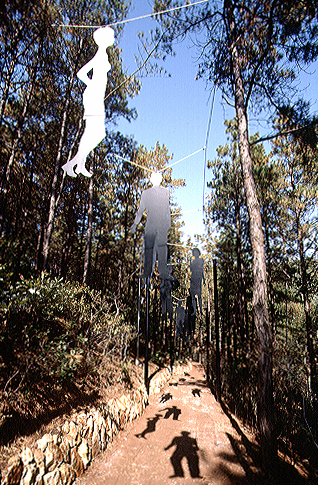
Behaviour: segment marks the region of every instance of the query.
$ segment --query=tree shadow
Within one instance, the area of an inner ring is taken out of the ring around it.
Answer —
[[[261,467],[261,450],[259,445],[255,442],[251,442],[243,432],[236,420],[223,403],[222,409],[229,419],[233,427],[241,438],[236,440],[229,432],[227,435],[234,453],[238,461],[244,470],[249,483],[257,485],[312,485],[317,484],[316,480],[312,481],[303,475],[292,465],[280,458],[278,458],[277,466],[275,470],[270,470],[264,473]],[[232,458],[226,454],[220,454],[220,457],[227,461],[231,461]]]
[[[193,379],[192,381],[188,380],[185,378],[180,378],[177,384],[177,385],[188,386],[195,386],[203,388],[207,388],[207,384],[206,381],[199,379]]]
[[[174,470],[174,474],[168,478],[180,477],[184,477],[184,472],[181,461],[182,462],[183,458],[186,458],[188,465],[189,471],[192,478],[203,478],[200,476],[199,463],[199,457],[198,452],[199,450],[197,442],[195,438],[190,437],[190,432],[186,431],[182,431],[180,436],[176,436],[166,448],[164,448],[165,451],[175,446],[175,450],[172,455],[170,459]]]

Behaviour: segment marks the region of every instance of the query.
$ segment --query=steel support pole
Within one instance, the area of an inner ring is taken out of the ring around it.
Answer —
[[[147,278],[146,283],[146,333],[145,338],[146,336],[145,349],[145,353],[144,374],[144,381],[147,392],[149,395],[149,378],[148,374],[149,356],[149,311],[150,289],[150,278]]]
[[[216,349],[216,390],[217,398],[218,402],[221,402],[221,390],[220,355],[220,348],[219,325],[219,320],[218,301],[218,297],[217,274],[217,267],[216,260],[213,260],[213,270],[214,292],[214,296],[215,318],[215,327]]]

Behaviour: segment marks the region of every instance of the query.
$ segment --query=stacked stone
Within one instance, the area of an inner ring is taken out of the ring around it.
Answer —
[[[146,388],[142,386],[131,394],[112,399],[98,408],[92,408],[72,415],[55,434],[51,433],[45,434],[41,439],[37,440],[37,448],[33,449],[25,447],[20,454],[9,459],[6,470],[0,477],[1,485],[71,485],[77,477],[81,475],[90,464],[93,458],[105,449],[119,430],[124,428],[125,424],[141,416],[148,402]],[[158,393],[171,376],[169,369],[163,369],[151,380],[149,394]],[[176,374],[184,372],[185,368],[180,366],[175,369]]]

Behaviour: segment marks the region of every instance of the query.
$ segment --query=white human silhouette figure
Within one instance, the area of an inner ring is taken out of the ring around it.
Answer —
[[[169,201],[169,190],[161,186],[162,176],[161,172],[153,172],[150,179],[153,187],[147,189],[142,192],[139,208],[132,226],[131,231],[135,233],[137,226],[140,221],[145,210],[147,211],[147,218],[144,236],[144,270],[143,279],[151,278],[156,258],[156,254],[158,254],[158,265],[159,275],[161,279],[167,279],[171,278],[167,266],[167,238],[168,232],[171,226],[171,217]]]
[[[79,70],[77,74],[78,78],[86,84],[83,97],[85,128],[79,144],[78,150],[75,157],[61,167],[70,176],[75,177],[80,173],[88,177],[92,175],[85,167],[86,158],[93,149],[102,141],[106,134],[104,121],[105,117],[104,99],[107,82],[107,76],[111,66],[108,59],[106,48],[110,46],[114,43],[114,32],[112,28],[108,27],[101,27],[94,31],[93,38],[98,46],[98,50],[93,58]],[[92,77],[87,75],[92,70]],[[77,167],[75,172],[74,167]]]
[[[190,292],[192,299],[192,304],[194,309],[194,313],[196,313],[196,304],[195,297],[197,294],[201,313],[202,315],[202,300],[201,296],[202,288],[202,279],[204,283],[204,262],[203,258],[200,258],[200,251],[197,247],[192,250],[192,253],[195,259],[191,260],[190,265],[191,277],[190,288]]]

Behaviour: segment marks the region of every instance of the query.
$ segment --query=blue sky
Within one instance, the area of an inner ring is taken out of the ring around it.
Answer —
[[[163,76],[146,77],[141,79],[142,87],[139,95],[130,101],[130,106],[135,107],[138,113],[138,118],[130,123],[124,120],[119,121],[117,128],[125,135],[133,135],[136,141],[150,150],[158,143],[166,146],[170,154],[173,154],[173,163],[204,147],[206,138],[209,117],[211,106],[211,95],[205,88],[205,82],[201,80],[196,80],[195,49],[189,48],[190,42],[184,42],[176,47],[177,54],[173,57],[168,57],[162,65],[171,77]],[[194,234],[204,232],[202,208],[203,196],[204,152],[202,149],[199,153],[174,166],[172,174],[174,178],[183,178],[187,186],[178,188],[174,192],[175,200],[182,208],[185,225],[183,229],[186,238],[189,234],[194,244]],[[125,25],[123,37],[119,44],[122,50],[123,64],[127,69],[128,73],[132,73],[136,68],[135,55],[138,55],[138,46],[140,42],[135,34],[142,30],[146,34],[157,25],[153,19],[142,19]],[[214,108],[207,153],[207,158],[214,158],[216,146],[225,141],[224,126],[225,114],[216,98]],[[151,3],[146,0],[135,0],[135,6],[130,13],[129,18],[151,13],[152,9]],[[233,112],[227,116],[233,117]]]
[[[142,87],[139,95],[130,101],[130,106],[135,107],[138,113],[138,118],[130,123],[124,120],[119,121],[117,129],[125,135],[133,135],[136,141],[150,150],[158,143],[166,146],[173,157],[172,163],[204,147],[205,143],[211,104],[211,96],[203,80],[196,80],[196,49],[191,47],[191,40],[180,43],[175,48],[176,56],[167,58],[162,65],[171,76],[167,77],[163,76],[147,77],[141,79]],[[194,233],[204,234],[202,207],[203,197],[204,150],[173,167],[173,177],[185,179],[186,185],[175,190],[175,200],[182,208],[185,225],[183,229],[185,238],[189,235],[195,244]],[[132,73],[137,67],[135,60],[140,42],[136,35],[138,31],[144,31],[146,35],[157,25],[155,21],[148,18],[125,24],[123,36],[119,44],[122,51],[123,63],[128,73]],[[215,99],[211,127],[207,147],[207,159],[215,159],[217,147],[226,142],[224,120],[234,118],[234,109],[222,102],[217,91]],[[153,1],[149,0],[133,0],[133,7],[128,18],[151,14]],[[305,80],[304,85],[308,97],[317,99],[317,71],[309,83]],[[250,124],[250,135],[261,127]],[[207,169],[207,179],[209,174]]]

